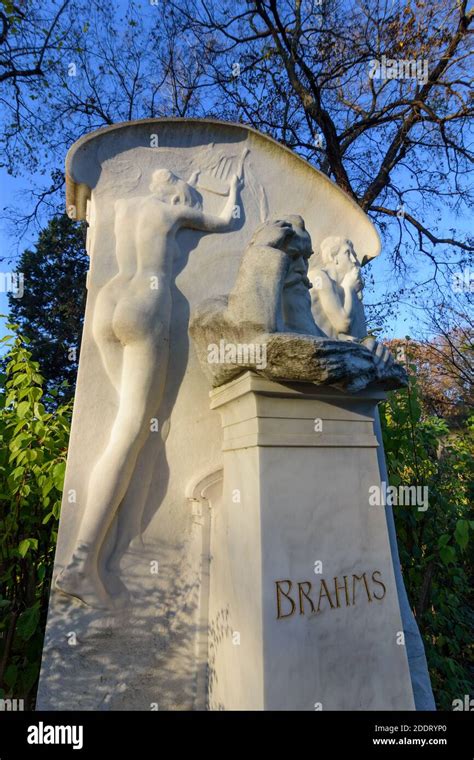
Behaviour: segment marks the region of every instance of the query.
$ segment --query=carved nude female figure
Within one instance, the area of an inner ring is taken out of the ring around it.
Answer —
[[[101,573],[100,554],[109,529],[130,483],[139,454],[150,431],[150,420],[156,415],[163,395],[168,363],[171,310],[171,284],[173,261],[178,251],[176,236],[180,229],[189,228],[210,232],[230,230],[236,204],[239,180],[235,174],[230,181],[228,198],[219,216],[202,211],[201,197],[193,185],[197,172],[188,183],[162,168],[153,173],[150,188],[150,195],[115,201],[115,235],[118,272],[99,292],[94,310],[92,330],[107,373],[118,394],[118,409],[106,447],[93,469],[89,480],[85,507],[71,559],[56,581],[57,588],[92,606],[105,608],[122,604],[126,596],[126,590],[119,580],[112,589]]]

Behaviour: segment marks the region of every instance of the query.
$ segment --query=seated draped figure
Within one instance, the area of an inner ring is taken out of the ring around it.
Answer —
[[[190,333],[196,346],[201,365],[215,388],[249,369],[276,380],[302,381],[340,386],[352,391],[360,390],[372,383],[389,390],[406,385],[406,374],[403,368],[394,362],[387,348],[368,335],[362,299],[363,282],[360,268],[366,261],[359,258],[350,240],[335,236],[325,238],[317,252],[313,254],[311,238],[300,215],[269,218],[257,227],[244,253],[234,286],[229,295],[206,300],[191,314]]]
[[[322,240],[318,253],[313,256],[310,265],[309,275],[312,285],[311,300],[314,319],[323,336],[336,339],[353,339],[366,337],[367,333],[362,297],[364,284],[361,274],[361,265],[350,240],[334,236]]]

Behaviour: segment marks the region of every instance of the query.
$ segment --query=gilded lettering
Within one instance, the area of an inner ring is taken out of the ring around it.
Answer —
[[[372,581],[377,584],[381,586],[383,589],[383,593],[381,596],[377,596],[373,591],[373,595],[375,599],[379,600],[383,599],[386,593],[386,588],[384,584],[381,580],[377,580],[374,576],[377,575],[381,576],[381,572],[379,571],[374,571],[372,574]]]
[[[336,607],[333,603],[326,583],[324,579],[321,579],[320,586],[320,592],[319,596],[317,612],[321,611],[320,610],[321,599],[325,596],[328,600],[331,608],[333,609]],[[322,593],[324,589],[324,594]]]
[[[339,600],[339,591],[344,589],[345,596],[346,606],[350,606],[348,583],[348,576],[343,576],[344,581],[343,585],[338,585],[338,579],[336,576],[334,579],[334,584],[336,600],[336,605],[338,609],[341,606]]]
[[[305,615],[303,596],[310,602],[311,612],[315,613],[315,608],[312,600],[309,594],[311,590],[311,582],[306,581],[304,582],[299,582],[298,585],[299,595],[299,599],[300,615]],[[307,586],[307,591],[304,591],[303,586]]]
[[[355,605],[355,595],[356,581],[361,581],[363,580],[369,602],[372,602],[365,571],[362,576],[358,576],[353,573],[352,579],[353,577],[352,598],[352,604]]]
[[[294,614],[296,607],[294,600],[289,596],[293,583],[289,580],[282,580],[280,581],[276,581],[277,605],[277,619],[280,619],[292,616]],[[286,614],[282,614],[281,607],[281,595],[289,601],[291,605],[291,612]],[[284,583],[288,584],[287,592],[286,593],[280,588],[280,584]]]

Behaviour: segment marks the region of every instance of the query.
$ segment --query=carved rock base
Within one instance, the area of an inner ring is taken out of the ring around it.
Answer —
[[[251,340],[237,342],[233,335],[231,342],[224,339],[216,347],[217,362],[212,362],[209,347],[214,345],[215,335],[213,326],[208,329],[200,314],[200,320],[191,325],[190,332],[196,344],[202,368],[215,388],[230,381],[247,370],[252,370],[263,376],[276,381],[310,382],[319,385],[334,385],[355,393],[371,385],[388,391],[407,386],[407,376],[403,367],[395,363],[385,366],[377,365],[374,354],[360,342],[333,340],[292,333],[261,334]],[[227,348],[233,349],[237,359],[235,361]]]

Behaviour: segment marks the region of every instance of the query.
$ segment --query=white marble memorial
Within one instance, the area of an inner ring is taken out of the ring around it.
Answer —
[[[384,347],[366,335],[361,268],[381,251],[377,232],[362,210],[327,178],[283,146],[245,126],[206,120],[160,119],[119,124],[84,136],[71,148],[66,161],[68,214],[88,221],[88,296],[57,550],[38,698],[39,709],[146,710],[189,709],[431,709],[433,705],[421,640],[408,605],[399,568],[393,524],[383,508],[369,507],[368,488],[380,482],[383,465],[376,406],[385,389],[402,387],[406,376]]]

